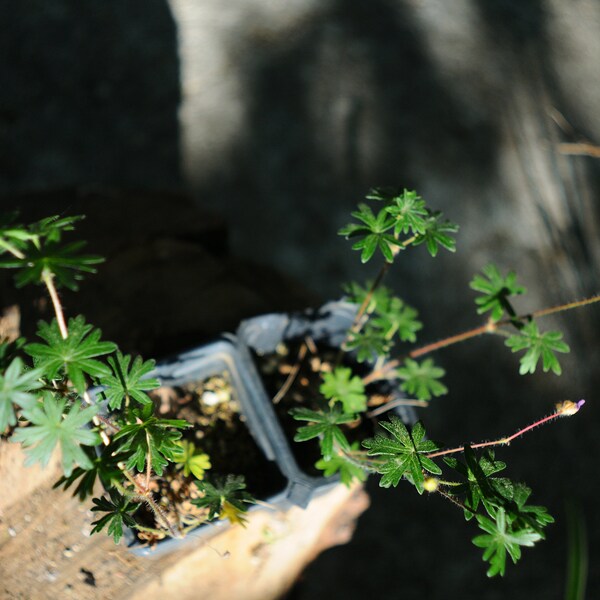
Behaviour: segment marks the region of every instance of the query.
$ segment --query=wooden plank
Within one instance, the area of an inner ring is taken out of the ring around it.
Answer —
[[[135,556],[123,546],[117,546],[105,535],[89,535],[93,518],[89,502],[81,504],[77,499],[44,484],[34,493],[14,504],[7,510],[0,523],[0,597],[7,600],[19,599],[30,600],[42,599],[87,600],[97,599],[166,600],[173,597],[182,600],[195,598],[261,600],[280,597],[291,585],[308,563],[325,548],[348,541],[353,529],[354,519],[368,506],[368,497],[361,487],[336,486],[312,502],[307,509],[292,508],[286,512],[258,511],[250,515],[247,527],[231,527],[216,537],[192,542],[180,551],[154,558]]]

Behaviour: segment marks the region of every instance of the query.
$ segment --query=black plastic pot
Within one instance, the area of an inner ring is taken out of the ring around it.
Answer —
[[[275,479],[281,478],[280,490],[266,498],[257,498],[262,501],[260,505],[252,505],[249,510],[270,509],[276,510],[288,508],[293,502],[290,498],[290,484],[281,469],[276,469],[279,462],[276,458],[280,450],[273,442],[273,430],[278,424],[269,422],[268,410],[264,407],[264,399],[256,393],[256,372],[248,352],[233,335],[225,334],[220,339],[185,352],[160,362],[150,376],[158,378],[163,386],[181,386],[191,382],[203,380],[226,371],[239,403],[240,411],[254,440],[268,461],[273,462],[273,472]],[[179,549],[184,545],[200,538],[206,539],[220,532],[228,525],[228,521],[214,521],[199,526],[181,539],[168,538],[157,543],[154,548],[149,548],[138,541],[133,530],[127,531],[124,537],[128,548],[137,555],[156,556]],[[100,390],[91,390],[97,394]]]
[[[258,355],[273,353],[278,345],[284,342],[309,336],[316,342],[321,342],[333,347],[339,347],[345,339],[346,334],[352,323],[356,310],[356,305],[341,301],[334,301],[326,304],[318,310],[308,310],[302,313],[290,314],[277,313],[260,316],[243,321],[236,332],[238,338],[239,348],[245,362],[253,359],[248,349]],[[257,396],[255,403],[260,405],[264,423],[269,424],[264,433],[269,439],[268,446],[275,451],[277,463],[282,471],[289,479],[288,501],[305,508],[312,498],[324,492],[331,486],[339,482],[338,477],[315,477],[300,468],[284,432],[276,416],[271,399],[267,393],[255,367],[248,370],[249,374],[248,389]],[[395,413],[406,424],[414,424],[417,419],[415,410],[409,406],[401,406],[395,409]],[[396,392],[398,399],[403,397],[396,385]]]

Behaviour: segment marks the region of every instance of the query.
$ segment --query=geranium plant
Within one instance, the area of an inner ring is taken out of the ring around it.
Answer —
[[[84,242],[63,242],[81,217],[52,217],[24,226],[11,214],[0,223],[0,266],[16,270],[15,286],[44,285],[54,308],[54,320],[38,324],[38,342],[20,339],[0,344],[0,434],[23,445],[29,463],[47,465],[55,449],[60,447],[63,475],[57,485],[73,486],[81,500],[93,495],[95,482],[100,479],[106,493],[92,499],[97,516],[92,532],[106,530],[118,543],[126,526],[144,534],[150,542],[165,536],[180,537],[204,522],[220,517],[243,525],[246,508],[254,501],[242,477],[235,473],[213,473],[212,456],[183,434],[192,425],[185,419],[164,417],[155,393],[161,384],[152,374],[156,362],[122,354],[113,342],[102,340],[102,333],[80,315],[67,320],[60,302],[60,288],[76,291],[83,277],[94,272],[103,259],[83,252]],[[421,421],[409,428],[394,415],[380,422],[381,432],[358,443],[347,436],[347,427],[373,414],[369,399],[371,386],[378,381],[397,381],[409,401],[421,406],[448,391],[441,380],[445,372],[426,353],[487,333],[502,335],[512,352],[521,352],[520,373],[533,373],[540,364],[544,371],[561,372],[558,354],[569,351],[559,332],[539,330],[539,317],[598,301],[599,297],[521,316],[512,308],[511,297],[525,293],[512,272],[505,275],[490,264],[470,284],[480,295],[476,301],[478,314],[490,313],[487,321],[479,327],[393,357],[394,342],[415,343],[421,327],[416,310],[392,294],[381,282],[399,254],[423,244],[434,258],[441,248],[454,252],[457,226],[429,208],[414,191],[386,192],[375,190],[367,196],[375,205],[360,204],[354,215],[356,221],[339,232],[352,240],[364,263],[379,255],[384,261],[375,281],[364,287],[354,283],[345,287],[348,300],[356,304],[356,315],[334,364],[322,369],[320,386],[321,402],[294,409],[292,417],[303,422],[296,435],[296,442],[317,441],[322,455],[315,466],[327,475],[338,473],[346,485],[371,473],[380,474],[380,485],[390,488],[405,480],[420,492],[436,493],[459,507],[467,520],[475,519],[481,531],[472,542],[483,549],[489,575],[504,574],[507,554],[515,563],[524,547],[535,545],[552,518],[543,507],[529,504],[530,489],[501,475],[506,465],[495,457],[493,448],[508,443],[541,424],[576,413],[584,402],[562,402],[552,414],[500,440],[444,449],[428,438]],[[185,514],[170,511],[168,494],[161,496],[159,480],[168,472],[180,474],[179,488],[187,491]],[[378,406],[380,416],[394,406]]]

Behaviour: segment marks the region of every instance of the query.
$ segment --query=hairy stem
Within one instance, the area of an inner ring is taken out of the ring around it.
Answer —
[[[489,447],[501,445],[508,445],[515,439],[523,435],[533,429],[561,417],[576,414],[586,401],[581,400],[576,403],[570,401],[566,401],[557,405],[555,412],[534,422],[526,427],[520,429],[510,436],[491,441],[468,445],[473,449]],[[461,446],[444,450],[431,453],[426,455],[427,458],[434,458],[456,453],[460,453],[465,451],[466,446]]]
[[[489,333],[502,335],[503,333],[500,327],[507,325],[525,321],[566,311],[596,303],[600,301],[600,293],[589,298],[538,310],[534,312],[500,320],[496,322],[489,320],[483,325],[420,347],[399,358],[388,361],[385,365],[378,369],[374,369],[371,373],[362,379],[365,385],[386,377],[388,373],[398,367],[408,358],[416,358],[455,344]]]
[[[134,486],[135,492],[128,494],[135,500],[146,503],[155,515],[158,521],[160,519],[168,530],[170,535],[175,538],[179,536],[171,524],[165,513],[156,501],[153,499],[149,489],[142,486],[139,481],[128,472],[123,463],[119,463],[118,466],[128,481]],[[128,493],[123,489],[122,493]],[[121,487],[117,483],[117,488]]]

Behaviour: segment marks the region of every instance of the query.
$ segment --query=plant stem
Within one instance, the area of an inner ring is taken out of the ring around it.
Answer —
[[[289,390],[299,372],[302,362],[306,354],[307,348],[306,343],[303,343],[299,350],[296,361],[288,375],[284,383],[272,400],[273,404],[278,404]]]
[[[381,284],[390,267],[394,263],[385,261],[377,275],[359,308],[354,318],[351,326],[341,347],[346,343],[351,335],[360,332],[364,323],[363,323],[362,319],[370,303],[374,293]],[[402,242],[400,246],[393,248],[392,252],[394,256],[399,252],[401,248],[405,248],[416,240],[417,236],[412,236],[412,237]]]
[[[346,450],[342,448],[338,447],[337,450],[342,453],[349,462],[354,465],[365,470],[376,473],[377,471],[375,464],[383,464],[384,461],[367,457],[366,452],[360,451]]]
[[[60,332],[63,339],[67,339],[68,335],[68,331],[64,316],[64,314],[57,290],[54,284],[52,273],[44,272],[42,275],[42,279],[48,290],[53,306]]]
[[[510,436],[491,441],[474,444],[470,445],[470,448],[475,449],[500,445],[509,445],[515,439],[535,428],[563,416],[571,416],[577,413],[581,407],[585,402],[583,399],[576,403],[570,401],[566,401],[557,405],[555,412],[538,420],[531,424],[519,430]],[[451,454],[465,451],[466,445],[454,448],[444,450],[424,455],[428,458],[434,458]]]
[[[366,413],[367,418],[372,418],[380,415],[399,406],[411,406],[426,407],[430,404],[428,401],[412,399],[395,399],[397,400],[390,401]]]
[[[45,270],[42,275],[42,279],[47,289],[50,296],[61,335],[63,339],[68,339],[68,330],[63,310],[57,290],[54,284],[53,274]],[[102,441],[105,446],[109,446],[110,440],[105,431],[100,429],[100,434]],[[93,403],[86,389],[83,393],[82,396],[88,406],[92,406]],[[94,425],[100,428],[100,420],[96,414],[92,419]]]
[[[21,252],[15,247],[11,244],[5,240],[2,240],[2,242],[0,245],[2,247],[18,259],[23,260],[25,259],[25,255]]]
[[[129,493],[136,501],[146,502],[157,518],[161,519],[172,537],[177,538],[178,534],[172,526],[163,510],[152,497],[148,488],[144,489],[136,479],[128,472],[123,463],[118,463],[119,468],[127,479],[134,487],[136,491],[132,494],[130,491]],[[118,483],[116,487],[120,487]]]
[[[420,347],[399,358],[388,361],[385,365],[378,369],[374,369],[371,373],[363,378],[363,383],[366,385],[383,378],[391,371],[399,366],[408,358],[415,358],[458,343],[463,342],[487,333],[502,334],[501,326],[512,324],[516,321],[524,321],[586,306],[600,301],[600,293],[588,298],[538,310],[531,313],[500,320],[496,322],[489,320],[483,325]]]
[[[467,512],[469,512],[474,515],[476,514],[475,512],[453,497],[449,494],[438,488],[436,492],[449,501],[458,507]]]
[[[150,449],[151,447],[151,441],[150,436],[148,431],[146,429],[145,433],[146,437],[146,443],[148,447],[148,454],[146,458],[146,483],[145,485],[147,490],[149,488],[151,475],[152,470]]]

